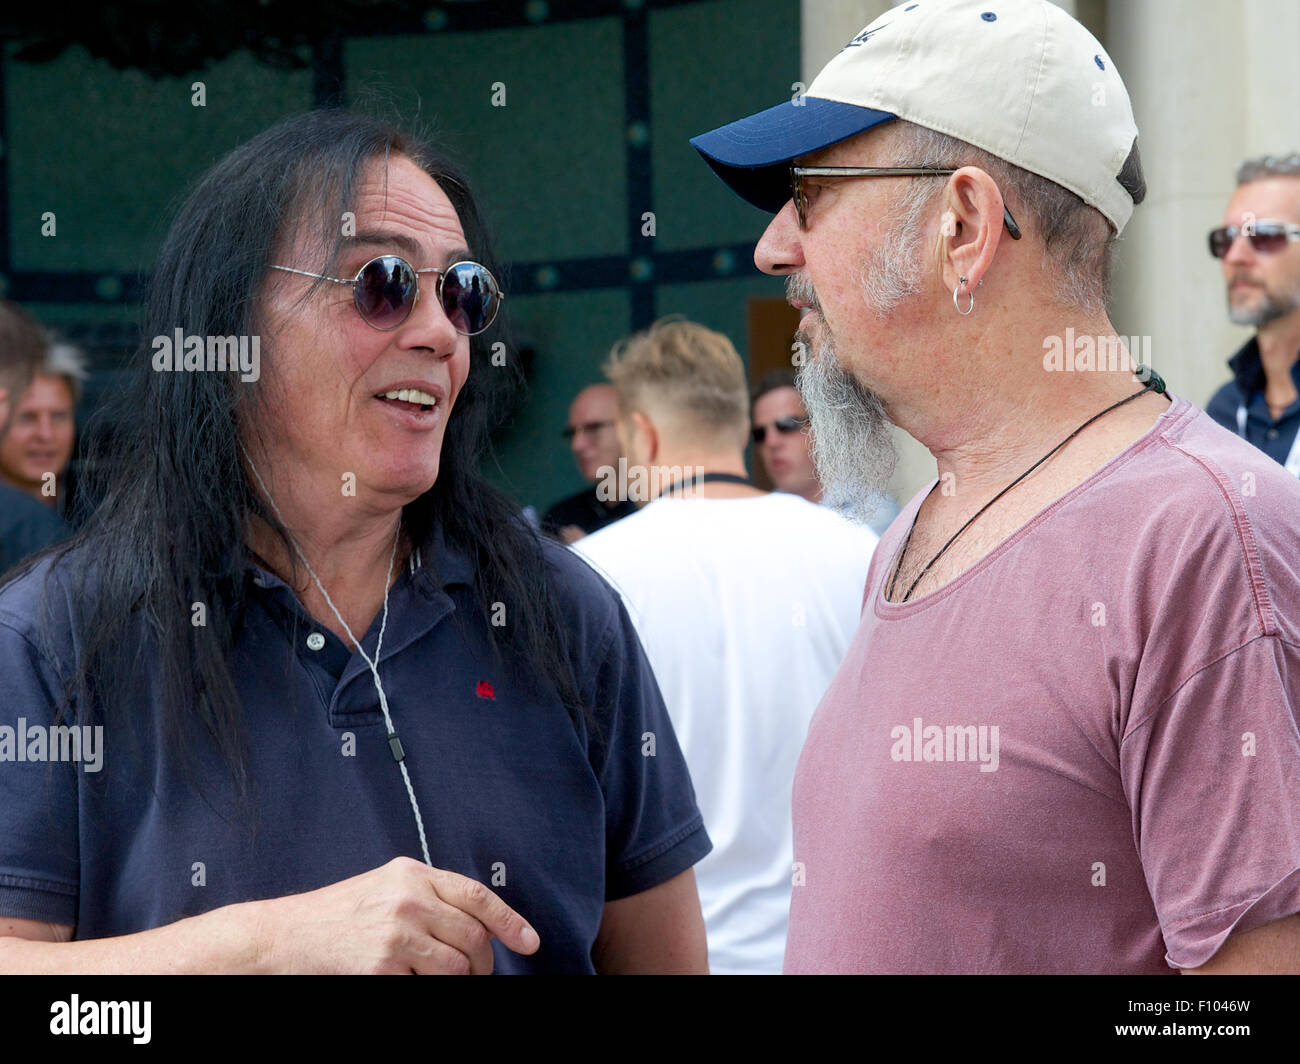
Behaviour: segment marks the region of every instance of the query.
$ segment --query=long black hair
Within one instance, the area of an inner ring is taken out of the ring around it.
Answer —
[[[230,663],[234,640],[233,621],[243,604],[250,524],[260,519],[289,540],[247,477],[240,441],[260,392],[231,373],[152,372],[152,339],[181,328],[186,336],[254,335],[258,292],[275,248],[298,226],[316,227],[329,256],[318,272],[332,275],[340,249],[343,212],[355,209],[355,192],[369,163],[405,156],[431,176],[454,205],[472,254],[501,277],[483,220],[463,174],[426,140],[370,115],[321,109],[287,119],[227,154],[201,178],[182,204],[161,249],[145,308],[144,339],[136,353],[132,383],[110,412],[112,449],[90,464],[91,495],[102,501],[78,536],[52,553],[68,587],[87,589],[85,644],[68,692],[68,703],[129,716],[144,658],[157,682],[158,711],[168,748],[190,779],[197,764],[188,731],[197,720],[220,752],[241,807],[248,798],[246,731]],[[581,709],[564,644],[564,632],[537,534],[517,517],[517,508],[479,475],[494,414],[522,384],[512,361],[491,366],[492,346],[506,337],[504,320],[471,340],[471,369],[446,427],[437,482],[403,511],[403,523],[413,544],[437,527],[448,545],[473,558],[479,609],[506,602],[509,624],[490,628],[496,653],[511,657],[514,674],[551,686],[571,712]],[[207,624],[192,624],[192,604],[205,603]]]

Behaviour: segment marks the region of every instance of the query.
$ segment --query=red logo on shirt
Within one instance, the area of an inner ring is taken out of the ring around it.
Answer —
[[[491,699],[495,700],[494,688],[490,682],[484,681],[478,681],[476,687],[476,693],[478,697]]]

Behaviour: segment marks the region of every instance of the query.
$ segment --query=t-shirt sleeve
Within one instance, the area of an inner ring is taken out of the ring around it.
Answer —
[[[1197,671],[1155,711],[1132,728],[1121,744],[1121,774],[1132,812],[1135,839],[1167,947],[1166,962],[1177,968],[1196,968],[1210,959],[1227,938],[1300,911],[1300,733],[1297,729],[1297,709],[1300,702],[1300,648],[1277,637],[1261,636]]]
[[[0,617],[0,916],[46,921],[76,926],[79,873],[78,850],[78,809],[76,771],[80,770],[73,762],[53,760],[40,753],[47,751],[58,685],[48,662],[23,633]],[[42,759],[30,760],[29,753]]]
[[[590,755],[606,800],[606,901],[638,894],[672,878],[694,865],[712,849],[696,801],[686,762],[677,742],[655,677],[627,612],[615,595],[616,612],[594,677]]]

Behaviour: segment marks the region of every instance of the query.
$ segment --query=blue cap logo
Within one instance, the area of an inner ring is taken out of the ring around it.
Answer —
[[[866,43],[871,37],[880,32],[890,24],[864,30],[852,39],[845,47],[856,47]]]

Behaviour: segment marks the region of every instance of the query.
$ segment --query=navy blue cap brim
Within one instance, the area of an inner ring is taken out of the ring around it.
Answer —
[[[791,160],[829,146],[897,117],[891,113],[804,95],[799,102],[789,101],[690,139],[690,143],[730,188],[750,203],[770,213],[777,213],[791,197],[788,169]]]

